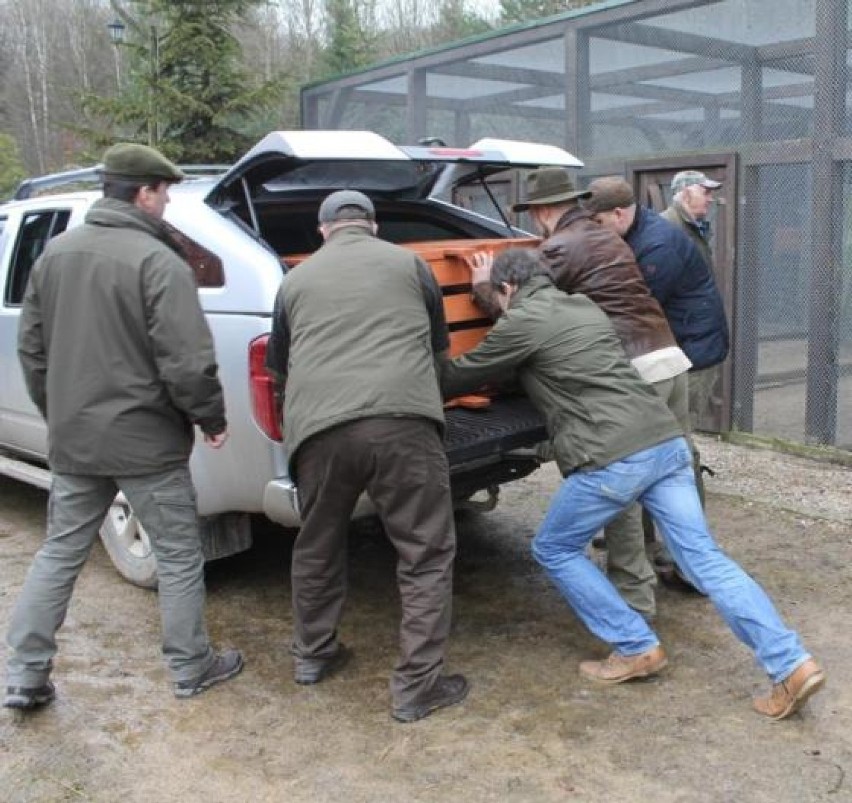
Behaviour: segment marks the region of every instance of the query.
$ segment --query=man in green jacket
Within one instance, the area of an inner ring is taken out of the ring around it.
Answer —
[[[588,630],[615,648],[606,660],[581,662],[582,676],[609,685],[658,673],[668,662],[657,637],[643,617],[629,608],[609,581],[586,556],[585,549],[596,532],[629,505],[639,501],[651,513],[676,563],[692,584],[709,596],[736,637],[752,648],[774,685],[770,693],[753,701],[757,711],[775,720],[787,717],[824,684],[825,674],[802,646],[796,633],[785,626],[763,589],[718,548],[708,530],[694,481],[691,452],[674,417],[656,392],[640,378],[626,356],[606,315],[583,294],[568,295],[556,289],[534,250],[512,248],[496,257],[489,278],[504,314],[477,348],[451,361],[443,374],[442,387],[448,397],[471,391],[514,374],[545,417],[559,467],[564,477],[533,542],[533,553]]]
[[[378,239],[373,203],[359,191],[338,191],[328,196],[319,208],[319,227],[325,245],[286,275],[276,300],[266,364],[284,386],[284,431],[290,474],[297,484],[302,522],[292,555],[295,682],[314,685],[345,664],[350,654],[338,639],[338,626],[346,592],[346,540],[350,518],[361,493],[368,493],[398,554],[397,575],[402,605],[399,656],[391,682],[392,716],[403,723],[417,720],[440,708],[463,701],[469,686],[463,675],[445,675],[443,669],[451,616],[452,568],[456,544],[447,460],[442,441],[444,418],[435,360],[450,347],[441,292],[428,266],[411,251]]]
[[[28,709],[51,702],[56,693],[49,679],[57,647],[55,636],[65,617],[75,582],[118,490],[126,496],[149,535],[157,562],[164,653],[178,698],[190,697],[237,674],[244,664],[238,650],[212,651],[204,621],[204,562],[188,463],[197,424],[209,445],[219,449],[228,437],[225,411],[211,334],[200,306],[193,274],[162,223],[170,185],[184,178],[180,170],[157,151],[142,145],[119,143],[104,154],[104,197],[92,206],[83,224],[50,241],[32,271],[21,312],[18,351],[29,393],[47,423],[52,484],[46,540],[33,561],[9,624],[6,707]]]

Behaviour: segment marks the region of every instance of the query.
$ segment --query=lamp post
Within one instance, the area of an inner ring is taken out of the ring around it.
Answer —
[[[124,41],[125,30],[126,26],[117,18],[107,24],[110,39],[114,47],[116,76],[116,81],[119,92],[122,88],[121,67],[121,60],[119,52],[119,47]]]
[[[149,52],[148,57],[149,69],[148,108],[147,120],[148,144],[153,147],[157,146],[160,136],[157,108],[157,101],[159,78],[159,36],[156,24],[152,24],[148,26],[149,44]],[[107,24],[110,38],[118,54],[118,47],[125,43],[125,35],[127,27],[121,19],[117,18]],[[120,61],[116,54],[116,67],[118,82],[120,88]],[[135,30],[142,31],[142,27],[134,20],[131,25]]]

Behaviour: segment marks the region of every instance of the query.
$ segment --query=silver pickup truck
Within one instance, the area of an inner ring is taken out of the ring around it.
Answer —
[[[287,266],[321,245],[315,222],[318,203],[329,192],[347,187],[364,191],[375,201],[380,238],[419,249],[440,275],[455,353],[465,350],[488,329],[488,321],[469,307],[467,275],[451,263],[461,246],[524,236],[508,224],[450,203],[454,188],[512,168],[545,165],[581,166],[571,154],[552,146],[500,140],[482,140],[467,149],[395,145],[371,132],[300,131],[270,133],[231,168],[205,175],[204,170],[173,188],[165,216],[197,276],[199,297],[213,332],[225,395],[231,436],[222,450],[195,448],[191,460],[207,559],[238,553],[251,545],[250,514],[262,514],[284,526],[298,526],[299,519],[282,445],[280,404],[264,365],[274,297]],[[0,206],[0,473],[46,488],[50,485],[45,424],[27,394],[15,349],[20,308],[31,269],[49,239],[82,222],[91,204],[101,195],[95,188],[68,192],[68,184],[97,178],[94,169],[24,181],[12,201]],[[538,465],[529,448],[546,437],[542,420],[524,397],[504,395],[489,399],[482,410],[459,406],[447,410],[446,446],[450,462],[454,497],[461,502],[484,490],[494,501],[498,485],[529,474]],[[156,586],[156,563],[147,538],[124,498],[119,494],[101,529],[101,538],[118,571],[133,584]]]

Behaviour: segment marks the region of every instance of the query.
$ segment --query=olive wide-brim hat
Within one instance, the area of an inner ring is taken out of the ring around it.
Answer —
[[[550,205],[562,203],[573,200],[590,197],[591,193],[587,190],[578,190],[566,169],[557,167],[535,169],[526,176],[526,201],[512,205],[512,212],[523,212],[533,206]]]

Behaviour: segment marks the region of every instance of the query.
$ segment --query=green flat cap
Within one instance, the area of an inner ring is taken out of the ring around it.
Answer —
[[[154,148],[145,145],[133,143],[117,143],[105,151],[103,158],[103,174],[113,177],[131,179],[157,179],[170,182],[178,182],[185,178],[185,174],[173,163]]]

